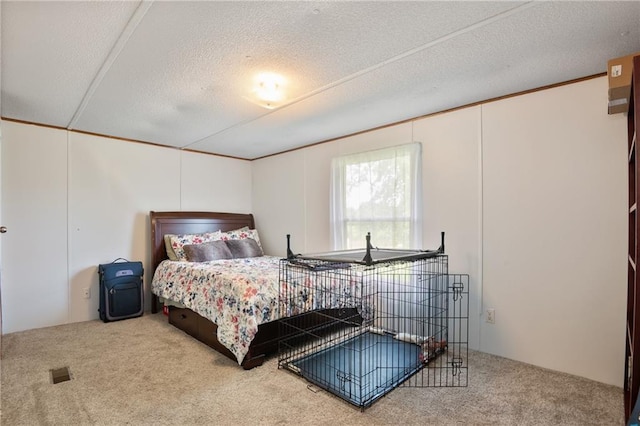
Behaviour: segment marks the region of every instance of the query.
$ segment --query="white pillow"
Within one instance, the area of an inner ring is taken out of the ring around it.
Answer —
[[[257,229],[251,229],[248,227],[242,227],[244,228],[237,229],[232,231],[222,232],[220,238],[220,239],[225,240],[237,240],[249,238],[254,239],[262,251],[262,248]]]
[[[187,245],[200,244],[211,241],[221,240],[221,232],[219,231],[209,233],[193,234],[170,235],[170,245],[175,255],[177,261],[187,261],[187,257],[182,246]],[[171,260],[171,256],[167,250],[168,255]]]

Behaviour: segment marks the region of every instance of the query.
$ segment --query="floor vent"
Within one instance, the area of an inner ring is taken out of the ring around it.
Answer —
[[[71,380],[70,372],[68,367],[64,367],[56,369],[52,369],[50,370],[52,381],[52,383],[55,384]]]

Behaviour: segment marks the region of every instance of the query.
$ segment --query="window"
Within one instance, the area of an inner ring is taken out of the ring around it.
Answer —
[[[421,143],[413,143],[405,145],[338,157],[332,160],[331,214],[332,244],[334,250],[358,248],[363,248],[366,244],[366,236],[370,231],[372,245],[382,248],[396,248],[411,249],[420,248],[422,240],[421,223]]]

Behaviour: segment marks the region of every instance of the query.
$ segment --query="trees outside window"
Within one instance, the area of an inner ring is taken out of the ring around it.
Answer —
[[[367,233],[371,232],[371,241],[373,245],[382,248],[410,249],[421,247],[421,146],[418,142],[411,144],[343,156],[333,159],[332,164],[331,217],[332,240],[333,250],[360,248],[365,247]]]

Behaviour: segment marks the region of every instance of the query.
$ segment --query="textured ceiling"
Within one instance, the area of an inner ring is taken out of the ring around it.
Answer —
[[[2,117],[199,151],[252,159],[391,123],[487,99],[605,72],[608,59],[640,51],[640,2],[433,2],[427,1],[393,2],[301,2],[71,1],[1,1],[0,106]],[[277,72],[285,78],[286,99],[271,110],[263,107],[252,91],[255,76],[262,72]]]

